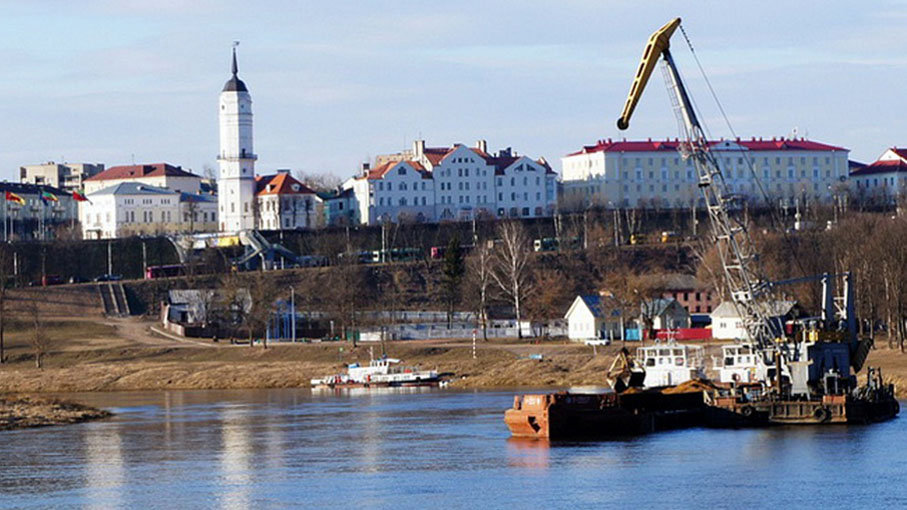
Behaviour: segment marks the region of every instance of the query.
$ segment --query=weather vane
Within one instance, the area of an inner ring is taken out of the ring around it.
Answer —
[[[234,48],[239,46],[240,42],[241,41],[235,40],[234,40],[232,44],[232,45]]]

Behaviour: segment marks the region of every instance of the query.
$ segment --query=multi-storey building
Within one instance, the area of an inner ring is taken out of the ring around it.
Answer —
[[[569,209],[595,205],[607,207],[687,207],[699,199],[698,176],[692,160],[682,158],[678,150],[681,144],[677,140],[653,141],[613,141],[608,138],[562,158],[562,207]],[[709,142],[731,192],[758,202],[804,198],[828,200],[845,185],[848,177],[848,149],[803,139],[774,138],[770,140],[752,138],[748,140],[722,140]]]
[[[535,160],[517,154],[508,148],[493,155],[488,153],[485,141],[479,141],[474,148],[458,144],[451,147],[427,148],[423,140],[415,141],[413,150],[393,155],[378,156],[376,168],[365,165],[361,174],[345,182],[342,188],[354,191],[361,222],[371,224],[387,221],[420,221],[467,220],[477,217],[533,217],[550,216],[556,208],[556,175],[543,159]]]
[[[174,166],[166,163],[115,166],[84,180],[85,193],[88,194],[126,182],[148,185],[153,187],[165,188],[175,192],[198,193],[202,187],[202,177],[187,171],[178,166]]]
[[[341,189],[337,190],[323,191],[317,193],[323,204],[323,225],[330,226],[344,226],[360,224],[359,213],[353,189]]]
[[[289,170],[280,170],[275,174],[256,177],[257,228],[267,230],[314,228],[320,226],[323,214],[321,207],[321,201],[314,191],[290,175]]]
[[[20,166],[20,182],[41,185],[46,185],[71,192],[76,190],[81,191],[83,186],[83,181],[104,171],[104,164],[76,163],[62,163],[48,162],[43,164]]]
[[[71,194],[62,189],[46,185],[2,182],[0,186],[0,199],[4,199],[0,212],[3,225],[0,231],[3,240],[54,239],[60,229],[70,229],[75,227],[75,220],[78,215],[78,207]]]
[[[904,196],[907,191],[907,149],[894,147],[885,151],[876,161],[871,164],[856,168],[851,172],[850,177],[853,184],[852,188],[858,200],[871,200],[891,203]]]
[[[88,201],[81,202],[80,217],[84,239],[106,239],[139,235],[151,235],[215,231],[217,227],[217,200],[213,195],[181,192],[134,182],[123,182],[113,186],[87,194]]]

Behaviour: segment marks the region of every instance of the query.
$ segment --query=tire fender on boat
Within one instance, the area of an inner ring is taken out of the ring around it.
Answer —
[[[820,422],[824,422],[828,421],[831,417],[831,410],[827,407],[818,407],[814,412],[814,416],[816,420]]]
[[[755,409],[753,406],[749,405],[744,405],[740,410],[741,415],[745,417],[746,418],[751,418],[755,413]]]

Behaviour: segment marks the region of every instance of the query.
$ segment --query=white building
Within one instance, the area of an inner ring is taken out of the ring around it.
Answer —
[[[566,313],[565,318],[568,323],[568,339],[575,341],[600,340],[613,340],[622,338],[622,327],[623,323],[621,309],[618,302],[612,297],[596,295],[579,295],[574,301]]]
[[[687,207],[701,198],[697,185],[698,176],[692,160],[682,158],[678,150],[680,144],[677,140],[653,141],[631,141],[606,139],[562,158],[562,207],[572,210],[593,204],[608,207]],[[763,196],[753,176],[754,172],[770,201],[807,197],[811,199],[828,200],[844,185],[848,177],[848,149],[802,139],[773,138],[769,140],[753,138],[749,140],[722,140],[709,142],[731,192],[762,203]]]
[[[215,196],[180,192],[133,182],[124,182],[86,195],[89,201],[81,202],[80,217],[84,239],[106,239],[139,235],[155,235],[173,233],[215,231],[217,226],[217,206]]]
[[[253,131],[252,100],[245,83],[239,79],[235,48],[233,49],[232,76],[226,83],[220,95],[219,104],[219,133],[220,139],[218,191],[219,230],[223,232],[236,232],[240,230],[255,228],[255,162],[257,158],[253,150]]]
[[[729,340],[733,339],[744,340],[748,339],[748,334],[734,304],[730,301],[724,301],[710,314],[712,331],[712,339]],[[778,317],[784,320],[791,317],[796,316],[799,312],[797,303],[793,301],[777,301],[771,306],[770,317]]]
[[[852,189],[858,200],[874,200],[886,203],[892,203],[907,191],[907,149],[894,147],[887,150],[873,163],[854,170],[850,175],[853,185]]]
[[[104,164],[76,163],[62,163],[48,162],[43,164],[20,166],[20,182],[41,185],[46,185],[71,192],[75,190],[82,191],[84,180],[104,171]]]
[[[129,182],[167,189],[178,192],[195,193],[201,191],[202,177],[184,170],[180,167],[164,163],[115,166],[84,180],[84,191],[88,194],[123,183]]]
[[[322,205],[321,200],[314,191],[290,175],[288,170],[280,170],[275,174],[256,177],[256,190],[258,229],[267,230],[314,228],[321,226],[323,217]]]
[[[556,175],[543,159],[535,160],[506,149],[492,155],[488,153],[485,142],[481,140],[472,148],[458,144],[451,147],[427,148],[423,140],[415,141],[412,151],[377,157],[375,168],[364,167],[362,174],[345,182],[342,188],[354,190],[362,223],[373,224],[384,221],[420,221],[467,220],[477,217],[540,217],[552,215],[556,207]]]

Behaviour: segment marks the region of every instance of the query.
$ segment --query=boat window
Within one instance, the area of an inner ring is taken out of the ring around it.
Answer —
[[[684,360],[682,357],[679,357],[675,358],[675,365],[678,366],[683,366],[684,364]]]
[[[683,356],[683,350],[681,349],[673,349],[673,355],[676,356]]]
[[[653,358],[647,358],[646,361],[645,365],[649,367],[651,367],[655,366],[655,359]]]
[[[658,355],[661,356],[670,356],[670,350],[668,349],[659,349],[658,351]]]
[[[734,357],[726,357],[724,361],[724,366],[727,367],[735,365],[734,360],[735,362]]]
[[[740,350],[740,354],[749,354],[751,353],[750,348],[751,347],[742,347]]]

